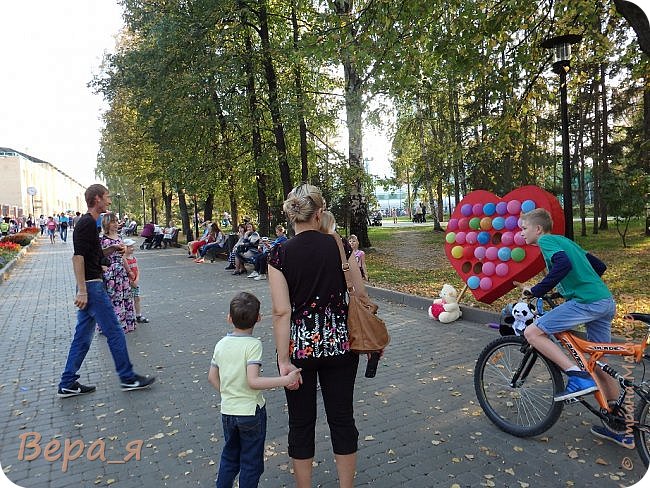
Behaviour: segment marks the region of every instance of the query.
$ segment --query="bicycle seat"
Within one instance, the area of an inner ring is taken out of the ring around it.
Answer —
[[[625,315],[625,318],[632,318],[630,319],[641,321],[645,323],[650,325],[650,314],[644,313],[629,313]]]

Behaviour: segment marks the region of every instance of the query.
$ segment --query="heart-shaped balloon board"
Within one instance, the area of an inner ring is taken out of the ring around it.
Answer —
[[[521,234],[519,218],[521,214],[537,208],[544,208],[549,211],[553,220],[552,234],[564,234],[564,214],[559,202],[554,195],[536,186],[519,187],[501,198],[486,190],[477,190],[470,193],[457,205],[448,222],[445,239],[445,252],[451,264],[478,301],[488,304],[501,297],[514,288],[513,281],[525,282],[541,272],[546,267],[539,247],[526,244]]]

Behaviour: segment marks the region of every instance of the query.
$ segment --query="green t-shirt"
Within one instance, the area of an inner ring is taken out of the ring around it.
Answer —
[[[558,290],[566,300],[573,299],[580,303],[592,303],[612,296],[608,288],[592,267],[586,256],[586,251],[573,241],[561,235],[544,234],[537,240],[548,270],[552,267],[551,257],[557,252],[562,251],[567,255],[572,267],[571,271],[563,278],[557,286]]]
[[[258,338],[229,334],[217,343],[215,347],[211,364],[219,369],[221,404],[221,413],[229,415],[254,415],[257,406],[262,407],[266,404],[261,390],[254,390],[249,387],[247,381],[247,364],[262,364],[262,343]]]

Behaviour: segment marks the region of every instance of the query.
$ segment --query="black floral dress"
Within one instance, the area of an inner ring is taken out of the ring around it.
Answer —
[[[105,285],[116,315],[122,326],[125,333],[131,332],[136,329],[136,321],[133,294],[129,281],[128,273],[124,266],[123,262],[122,253],[114,252],[107,256],[111,263],[107,270],[103,275]],[[101,247],[105,248],[115,244],[122,244],[121,239],[112,239],[104,235],[100,241]]]

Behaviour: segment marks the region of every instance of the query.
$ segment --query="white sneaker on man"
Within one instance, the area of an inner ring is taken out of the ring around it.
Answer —
[[[259,273],[255,271],[254,271],[248,275],[247,278],[255,278],[259,276]]]
[[[265,280],[267,279],[267,275],[265,274],[258,274],[258,276],[257,276],[253,279],[257,281],[261,280]]]

